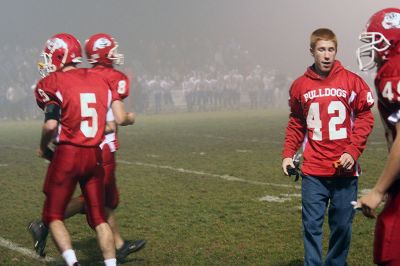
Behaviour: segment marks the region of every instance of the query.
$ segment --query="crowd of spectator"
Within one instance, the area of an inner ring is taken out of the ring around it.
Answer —
[[[35,105],[33,94],[33,86],[39,77],[36,65],[39,51],[34,49],[29,49],[19,46],[13,46],[5,44],[0,45],[0,59],[2,63],[0,67],[0,77],[1,81],[0,92],[0,120],[9,119],[15,119],[19,120],[24,119],[36,118],[39,114]]]
[[[195,39],[190,47],[188,40],[179,43],[155,42],[146,43],[140,40],[135,47],[120,49],[126,56],[125,65],[121,68],[131,79],[131,96],[127,100],[127,107],[135,112],[148,114],[164,112],[231,110],[245,108],[272,108],[287,104],[288,86],[291,81],[287,76],[275,70],[271,70],[254,63],[249,52],[232,40],[225,44],[214,45],[209,42]],[[41,114],[36,106],[33,95],[34,86],[40,77],[37,71],[37,63],[39,59],[40,49],[28,48],[20,46],[14,46],[0,43],[0,57],[4,63],[0,69],[0,76],[2,83],[0,90],[0,120],[19,120],[40,118]]]
[[[289,78],[274,71],[265,71],[259,66],[255,66],[253,70],[248,73],[242,73],[235,69],[225,72],[209,71],[193,71],[187,74],[183,74],[177,78],[172,75],[166,75],[162,76],[156,75],[149,77],[146,75],[137,77],[135,86],[133,86],[134,102],[135,109],[139,112],[144,113],[159,113],[163,111],[168,111],[185,110],[190,112],[197,111],[234,110],[245,108],[249,108],[253,109],[264,108],[275,108],[287,104]]]

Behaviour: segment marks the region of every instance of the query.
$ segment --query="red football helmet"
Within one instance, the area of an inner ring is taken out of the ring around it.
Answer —
[[[376,56],[379,56],[381,60],[386,60],[394,55],[400,53],[400,9],[396,8],[386,8],[374,14],[369,20],[363,33],[360,34],[359,39],[366,44],[357,49],[357,57],[360,70],[369,70],[376,66]]]
[[[124,58],[123,54],[118,53],[117,48],[118,48],[118,44],[110,35],[101,33],[91,36],[87,41],[86,39],[85,49],[88,60],[89,63],[94,64],[98,64],[96,63],[107,65],[113,65],[111,64],[122,65],[124,62]]]
[[[44,61],[39,63],[39,72],[43,77],[48,75],[49,73],[61,70],[66,64],[71,63],[82,63],[82,54],[80,42],[76,39],[73,35],[65,33],[59,33],[47,40],[45,47],[41,55]]]

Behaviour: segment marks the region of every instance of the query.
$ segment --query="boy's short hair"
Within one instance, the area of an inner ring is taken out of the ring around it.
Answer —
[[[319,28],[312,32],[311,36],[310,37],[310,47],[313,51],[315,48],[316,44],[319,40],[332,41],[335,45],[336,50],[337,48],[337,39],[335,33],[331,30],[327,28]]]

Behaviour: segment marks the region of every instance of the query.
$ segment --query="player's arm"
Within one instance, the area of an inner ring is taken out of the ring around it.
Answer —
[[[115,121],[118,125],[123,126],[132,125],[135,121],[135,114],[132,112],[126,112],[125,110],[124,103],[120,100],[116,100],[112,102],[111,107],[114,115]]]
[[[362,153],[366,147],[367,139],[369,135],[372,131],[374,123],[374,118],[373,114],[369,108],[368,110],[364,110],[355,114],[355,118],[352,131],[352,134],[350,138],[350,145],[348,145],[339,160],[340,161],[340,165],[347,169],[351,169],[356,161]]]
[[[295,168],[295,166],[292,159],[294,155],[300,147],[305,137],[306,131],[306,124],[305,120],[303,116],[301,105],[299,99],[296,97],[295,92],[296,91],[295,86],[292,86],[290,93],[290,98],[289,103],[291,111],[288,124],[286,130],[283,150],[282,155],[282,170],[285,175],[290,175],[287,171],[288,166]]]
[[[42,130],[40,144],[39,149],[37,153],[38,156],[41,157],[45,158],[48,151],[48,146],[57,130],[59,121],[60,119],[60,107],[57,103],[51,102],[45,106],[45,121],[42,127]]]
[[[393,143],[389,153],[388,159],[381,174],[378,179],[374,187],[369,193],[362,197],[358,201],[358,206],[361,206],[363,211],[364,215],[370,218],[376,218],[375,210],[383,200],[385,194],[389,188],[396,180],[400,178],[400,134],[396,134],[396,137]],[[400,132],[400,122],[396,124],[396,132]]]
[[[117,131],[117,125],[115,121],[107,121],[105,129],[105,134],[108,134],[113,133]]]
[[[117,130],[117,124],[116,124],[114,115],[111,108],[109,108],[109,110],[107,112],[106,119],[105,134],[105,135],[116,132]]]
[[[293,161],[293,157],[296,152],[300,147],[305,137],[305,133],[306,133],[304,121],[299,117],[297,117],[291,114],[286,131],[284,145],[284,149],[282,155],[282,169],[284,174],[288,176],[289,174],[287,171],[288,166],[295,168],[294,162]]]
[[[355,161],[357,161],[359,157],[365,149],[367,141],[369,135],[372,131],[374,123],[374,118],[373,114],[371,110],[374,104],[374,100],[371,92],[367,84],[359,77],[355,82],[356,91],[357,95],[355,100],[351,103],[351,107],[355,116],[352,129],[352,133],[350,137],[350,143],[345,149],[343,154],[339,160],[341,165],[346,169],[351,169],[354,165]]]
[[[111,107],[114,115],[115,121],[118,125],[124,126],[131,125],[135,122],[135,114],[131,112],[126,112],[124,104],[122,100],[128,97],[130,89],[130,84],[129,80],[125,74],[119,72],[116,72],[117,76],[113,80],[118,80],[118,82],[113,83],[112,81],[110,86],[112,94],[113,101]]]

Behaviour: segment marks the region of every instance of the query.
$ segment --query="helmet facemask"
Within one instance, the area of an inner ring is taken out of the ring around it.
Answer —
[[[358,48],[356,52],[357,56],[358,63],[360,70],[365,71],[369,70],[375,67],[377,63],[377,56],[381,56],[381,59],[386,60],[385,56],[383,52],[389,48],[391,44],[384,35],[378,32],[362,32],[359,37],[360,41],[366,43]]]
[[[118,47],[118,43],[114,41],[115,45],[109,52],[107,56],[113,63],[114,64],[119,65],[123,65],[124,63],[124,55],[119,53],[118,53],[117,49]]]
[[[43,78],[47,76],[51,73],[56,71],[57,69],[55,65],[53,64],[52,63],[52,55],[44,52],[42,52],[40,56],[41,56],[42,60],[41,62],[38,62],[38,69],[41,76]]]

